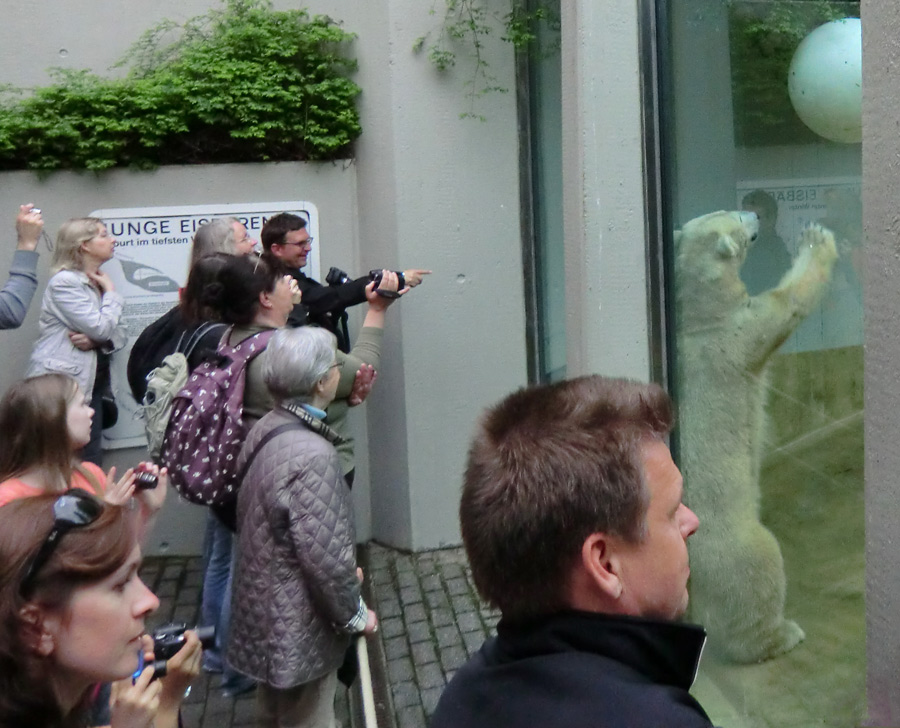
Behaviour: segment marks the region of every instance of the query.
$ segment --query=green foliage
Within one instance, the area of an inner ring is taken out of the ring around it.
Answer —
[[[223,8],[193,19],[181,27],[167,20],[145,33],[118,65],[130,68],[125,79],[108,79],[86,71],[53,70],[53,83],[26,96],[4,88],[0,94],[0,169],[51,170],[65,168],[100,170],[118,166],[149,168],[162,164],[183,164],[334,159],[348,156],[361,128],[354,102],[361,89],[347,77],[356,69],[356,61],[346,55],[346,47],[353,37],[327,17],[311,17],[303,10],[274,11],[267,0],[225,0]]]
[[[499,84],[484,55],[485,44],[495,37],[511,44],[517,51],[539,57],[558,50],[558,39],[547,48],[540,44],[539,32],[542,25],[555,31],[559,30],[558,3],[530,0],[434,0],[442,3],[441,20],[438,30],[418,38],[413,45],[413,51],[417,53],[425,51],[429,60],[438,71],[445,71],[455,66],[463,50],[473,68],[466,83],[470,109],[460,114],[461,118],[485,119],[475,111],[477,99],[489,93],[506,93],[509,89]],[[439,11],[432,5],[431,14],[438,15]]]
[[[735,141],[740,146],[754,146],[780,144],[816,143],[822,140],[807,128],[795,113],[788,94],[788,70],[795,51],[806,35],[821,24],[845,17],[859,17],[859,2],[842,2],[830,0],[779,0],[775,2],[760,2],[756,0],[734,0],[729,10],[730,41],[734,111]]]

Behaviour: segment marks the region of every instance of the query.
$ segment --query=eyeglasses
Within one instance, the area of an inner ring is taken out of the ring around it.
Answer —
[[[284,246],[293,245],[299,245],[304,246],[308,245],[311,246],[314,241],[314,237],[311,236],[306,239],[302,241],[291,242],[287,241],[280,243]]]
[[[75,488],[57,498],[53,506],[54,520],[53,527],[36,555],[31,561],[20,586],[20,596],[27,597],[40,570],[52,556],[63,536],[70,530],[88,526],[98,519],[104,508],[102,502],[84,490]]]

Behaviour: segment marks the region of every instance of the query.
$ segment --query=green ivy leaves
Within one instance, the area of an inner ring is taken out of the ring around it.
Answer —
[[[351,143],[362,133],[354,102],[361,89],[348,78],[356,69],[356,61],[347,55],[347,47],[354,37],[325,16],[311,17],[303,10],[275,11],[267,0],[225,0],[224,7],[189,21],[182,28],[167,20],[145,33],[119,64],[131,69],[125,79],[108,79],[86,71],[52,71],[53,83],[25,97],[11,89],[0,90],[0,169],[32,169],[43,171],[68,168],[98,170],[121,166],[146,169],[163,164],[183,164],[335,159],[352,155]]]

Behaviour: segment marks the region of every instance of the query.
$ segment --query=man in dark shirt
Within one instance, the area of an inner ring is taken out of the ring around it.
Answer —
[[[431,728],[547,728],[710,728],[707,714],[688,692],[696,674],[705,637],[703,628],[678,622],[687,607],[688,556],[686,541],[698,528],[698,518],[682,503],[682,479],[664,440],[674,421],[670,399],[659,386],[593,376],[517,391],[486,412],[470,448],[460,507],[462,534],[475,584],[482,597],[501,612],[497,638],[490,639],[456,674],[442,696],[432,718]]]
[[[791,266],[791,257],[783,240],[776,231],[778,205],[773,196],[760,188],[746,195],[742,201],[742,210],[757,213],[759,224],[758,237],[748,250],[746,258],[740,270],[740,275],[750,295],[754,296],[776,287],[781,279]]]
[[[346,308],[366,302],[365,289],[370,279],[366,276],[327,286],[306,275],[301,269],[305,266],[314,241],[307,229],[307,222],[303,217],[289,213],[280,213],[267,220],[260,235],[265,257],[294,277],[302,294],[302,302],[294,307],[287,324],[294,327],[310,323],[326,328],[337,336],[339,348],[346,353],[350,351],[346,322]],[[416,287],[430,271],[417,269],[403,271],[406,286]]]

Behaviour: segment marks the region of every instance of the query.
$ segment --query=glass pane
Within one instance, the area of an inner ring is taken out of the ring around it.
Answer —
[[[559,24],[559,0],[550,2],[529,0],[529,9],[536,10],[539,6],[547,13],[548,21],[539,23],[536,29],[538,36],[529,66],[533,217],[534,223],[537,301],[538,306],[539,378],[543,383],[565,379],[566,367],[565,294],[562,200],[562,169],[561,66]]]
[[[660,0],[666,84],[664,116],[670,165],[666,172],[669,215],[679,230],[669,242],[675,397],[679,410],[677,443],[687,503],[700,516],[701,528],[691,542],[691,619],[707,627],[710,638],[695,691],[716,724],[735,726],[854,726],[864,718],[865,640],[864,588],[862,263],[859,4],[818,0]]]

